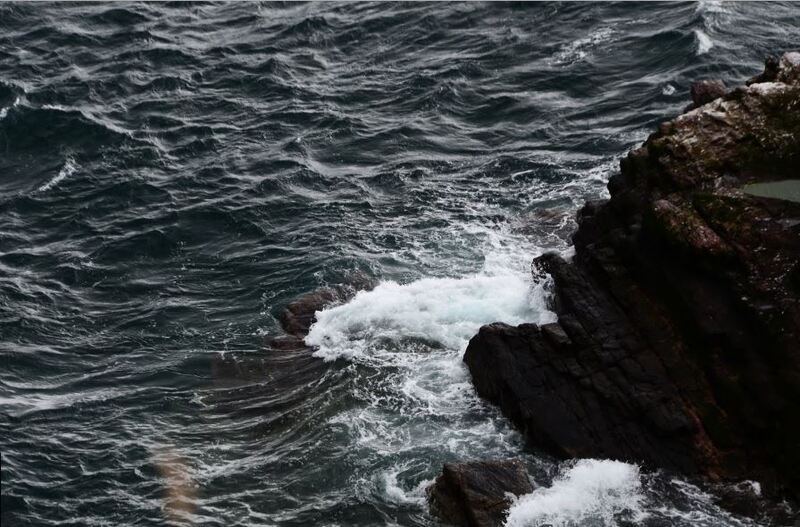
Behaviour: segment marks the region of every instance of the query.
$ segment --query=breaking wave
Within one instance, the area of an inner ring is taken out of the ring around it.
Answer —
[[[713,47],[714,43],[710,37],[702,30],[696,29],[694,33],[697,43],[697,54],[700,55],[708,53]]]
[[[308,344],[319,348],[316,355],[325,359],[364,357],[379,348],[407,341],[417,341],[429,347],[464,351],[468,341],[482,325],[497,321],[513,324],[551,319],[552,315],[543,303],[543,293],[526,276],[509,272],[501,275],[480,274],[462,278],[428,278],[401,285],[395,282],[383,282],[373,290],[358,293],[354,299],[346,304],[327,309],[317,314],[317,320],[306,339]]]
[[[562,474],[555,478],[551,486],[537,489],[533,493],[519,497],[511,508],[506,523],[506,527],[569,527],[579,525],[614,526],[621,519],[633,522],[641,521],[644,516],[642,506],[645,499],[638,466],[611,460],[583,459],[562,470]]]

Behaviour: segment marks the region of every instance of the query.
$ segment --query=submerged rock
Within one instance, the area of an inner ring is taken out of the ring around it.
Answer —
[[[313,347],[306,344],[304,339],[315,320],[315,313],[329,306],[349,301],[358,291],[372,289],[376,284],[375,280],[363,273],[356,272],[349,275],[344,283],[315,290],[292,301],[278,317],[285,333],[266,337],[262,354],[246,353],[226,353],[211,358],[210,373],[216,390],[206,398],[222,413],[259,412],[272,412],[253,402],[278,396],[283,404],[304,404],[308,396],[306,387],[319,381],[328,369],[328,365],[312,355]],[[243,401],[248,401],[245,410],[241,408]],[[283,409],[274,412],[281,417]]]
[[[478,527],[493,527],[502,525],[506,517],[513,498],[533,491],[526,469],[520,460],[491,460],[444,464],[442,473],[428,490],[428,495],[432,512],[448,523],[461,526]]]
[[[356,272],[351,275],[345,283],[330,287],[323,287],[306,294],[289,303],[279,317],[281,325],[287,335],[275,338],[270,341],[270,346],[281,349],[293,349],[305,346],[303,340],[316,320],[315,314],[326,307],[347,302],[360,290],[370,290],[375,287],[376,281],[362,272]]]
[[[609,181],[610,200],[586,204],[578,216],[579,227],[573,238],[576,256],[570,264],[554,254],[537,258],[535,267],[552,275],[557,323],[543,326],[494,324],[484,327],[471,341],[464,356],[478,393],[497,404],[524,432],[531,443],[557,455],[613,458],[703,475],[715,481],[753,479],[762,482],[765,494],[800,498],[800,203],[745,193],[745,185],[798,178],[800,152],[800,54],[791,53],[767,64],[767,71],[750,83],[665,123],[621,162],[621,172]]]
[[[281,326],[288,334],[301,338],[308,334],[309,328],[315,321],[315,313],[328,305],[347,301],[349,289],[342,287],[323,287],[304,295],[287,305],[280,317]]]

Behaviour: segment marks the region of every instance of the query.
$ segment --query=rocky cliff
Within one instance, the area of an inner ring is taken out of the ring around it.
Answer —
[[[534,273],[550,273],[554,282],[553,305],[559,322],[543,326],[494,324],[483,327],[470,343],[464,358],[479,394],[497,404],[522,429],[532,444],[563,457],[607,457],[721,479],[759,479],[769,492],[800,496],[800,201],[800,53],[788,53],[779,60],[769,59],[764,73],[728,93],[716,83],[694,89],[695,103],[687,112],[667,122],[621,162],[621,172],[609,181],[610,200],[585,204],[579,213],[579,227],[574,236],[575,255],[571,263],[552,253],[534,261]]]

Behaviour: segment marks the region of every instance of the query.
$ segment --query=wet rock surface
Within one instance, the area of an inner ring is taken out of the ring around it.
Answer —
[[[464,358],[479,394],[500,406],[535,445],[563,457],[607,457],[701,475],[715,481],[753,479],[761,482],[766,495],[800,496],[800,203],[742,193],[745,184],[798,178],[800,163],[800,54],[790,53],[779,59],[768,59],[765,72],[751,80],[747,87],[737,88],[667,122],[621,162],[621,172],[609,181],[610,200],[585,204],[579,215],[572,263],[550,253],[534,261],[535,272],[549,272],[554,282],[554,306],[559,322],[543,326],[494,324],[483,327],[470,343]]]
[[[520,460],[489,460],[444,464],[442,473],[428,490],[428,495],[432,512],[448,523],[461,526],[478,527],[493,527],[502,525],[506,517],[513,498],[533,491],[525,467]]]

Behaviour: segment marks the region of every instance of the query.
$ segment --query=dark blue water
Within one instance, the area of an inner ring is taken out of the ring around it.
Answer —
[[[0,4],[0,432],[3,526],[210,525],[431,525],[423,490],[446,460],[522,455],[540,489],[513,509],[510,525],[614,525],[629,521],[679,525],[749,525],[714,506],[714,496],[689,482],[606,459],[560,464],[529,448],[499,413],[476,398],[460,358],[467,340],[483,322],[547,321],[546,284],[531,282],[529,260],[546,249],[568,251],[574,213],[584,200],[601,197],[619,157],[686,104],[690,81],[711,76],[735,85],[760,70],[764,55],[796,47],[800,16],[798,4],[250,4]],[[321,314],[308,342],[319,346],[315,354],[270,350],[268,339],[281,333],[276,318],[288,302],[311,289],[365,275],[381,282],[377,289]]]

